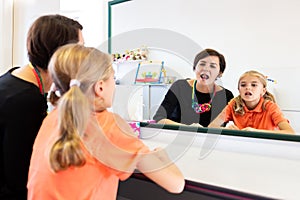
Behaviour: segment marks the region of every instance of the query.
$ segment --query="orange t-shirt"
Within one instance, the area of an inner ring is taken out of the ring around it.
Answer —
[[[53,199],[65,200],[76,199],[103,199],[107,200],[112,199],[116,199],[118,184],[119,180],[127,179],[133,171],[139,157],[139,153],[146,153],[150,151],[132,132],[128,124],[117,115],[106,111],[92,115],[97,121],[97,125],[102,129],[104,137],[112,147],[108,147],[103,138],[97,136],[102,134],[91,131],[93,128],[87,128],[85,139],[92,147],[82,143],[82,148],[86,157],[86,164],[81,167],[71,167],[63,171],[55,172],[51,169],[49,161],[49,152],[58,137],[58,113],[55,109],[44,120],[34,144],[31,160],[28,178],[28,200]],[[121,166],[118,168],[118,163]]]
[[[235,101],[234,99],[229,102],[226,108],[226,111],[225,122],[233,121],[236,126],[240,129],[247,128],[245,127],[250,127],[258,129],[270,130],[274,130],[278,129],[278,124],[283,121],[288,121],[283,115],[280,109],[277,104],[271,101],[266,101],[264,110],[262,106],[265,98],[261,98],[259,103],[258,104],[255,109],[252,110],[248,110],[246,106],[243,107],[245,111],[244,115],[236,114],[234,113],[233,106],[235,105]]]

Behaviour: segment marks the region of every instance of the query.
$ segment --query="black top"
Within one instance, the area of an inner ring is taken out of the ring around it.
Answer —
[[[8,72],[0,77],[0,199],[27,199],[27,190],[26,188],[28,172],[33,144],[36,136],[44,118],[47,116],[47,104],[46,99],[40,92],[38,87],[32,83],[23,80],[11,75],[11,72],[17,68],[13,68]]]
[[[210,110],[201,114],[197,114],[192,107],[192,92],[193,88],[189,84],[186,79],[182,79],[173,83],[171,87],[168,91],[165,97],[153,118],[154,120],[158,121],[165,118],[181,123],[189,125],[193,123],[198,123],[205,127],[207,127],[212,120],[214,120],[227,104],[233,97],[232,92],[224,88],[221,90],[216,92],[211,104],[212,106]],[[195,101],[199,103],[199,104],[208,103],[213,95],[209,93],[202,93],[195,90],[196,97]]]

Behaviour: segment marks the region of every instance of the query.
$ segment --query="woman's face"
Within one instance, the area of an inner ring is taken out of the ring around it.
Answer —
[[[208,85],[213,84],[216,79],[219,75],[221,75],[220,71],[220,67],[219,58],[216,56],[209,56],[202,59],[200,59],[195,69],[196,76],[197,80],[197,82],[204,85]]]

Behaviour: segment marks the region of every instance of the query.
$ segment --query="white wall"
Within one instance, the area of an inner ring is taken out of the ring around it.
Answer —
[[[25,0],[2,0],[0,3],[0,28],[1,32],[0,39],[0,74],[4,73],[10,68],[16,66],[20,66],[25,65],[28,61],[26,47],[26,40],[27,32],[32,22],[39,16],[44,14],[55,13],[59,13],[59,0]]]
[[[105,41],[107,37],[107,6],[106,8],[107,1],[99,0],[89,0],[85,1],[77,0],[25,0],[2,0],[0,4],[1,16],[0,22],[1,34],[2,30],[6,31],[0,37],[0,53],[1,59],[0,68],[0,72],[4,72],[9,68],[13,66],[20,66],[25,65],[28,61],[26,46],[26,41],[27,31],[35,19],[44,14],[62,14],[77,20],[84,26],[83,33],[85,40],[85,44],[88,46],[92,46],[97,47],[102,45]]]
[[[12,48],[13,22],[13,1],[9,0],[4,0],[0,1],[0,33],[1,31],[0,38],[0,74],[1,74],[7,70],[8,68],[12,66]]]
[[[59,13],[60,5],[60,0],[25,0],[27,1],[21,0],[14,0],[14,24],[13,47],[13,66],[22,66],[28,63],[27,51],[26,50],[26,38],[28,30],[31,25],[35,19],[42,15],[47,14],[54,14]]]
[[[85,41],[86,46],[98,47],[102,46],[105,41],[107,37],[107,0],[88,0],[84,1],[80,0],[60,0],[60,12],[61,14],[77,20],[83,25],[83,34]]]

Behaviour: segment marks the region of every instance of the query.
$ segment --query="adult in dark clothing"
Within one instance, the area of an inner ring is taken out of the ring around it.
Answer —
[[[212,120],[215,119],[227,104],[233,97],[232,92],[227,89],[220,86],[215,81],[222,76],[226,67],[226,64],[224,56],[218,52],[212,49],[205,49],[196,55],[194,60],[193,69],[196,75],[196,79],[182,79],[173,83],[153,118],[155,120],[159,123],[164,124],[191,125],[207,127]]]
[[[27,37],[27,50],[30,63],[22,67],[13,68],[0,77],[0,199],[27,199],[27,178],[33,144],[41,124],[47,113],[47,108],[46,93],[49,89],[51,84],[51,80],[47,69],[49,60],[57,48],[68,43],[83,43],[82,31],[82,26],[76,21],[60,15],[46,15],[38,18],[32,25],[29,30]]]

